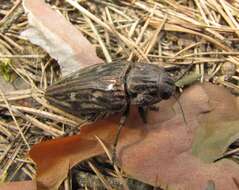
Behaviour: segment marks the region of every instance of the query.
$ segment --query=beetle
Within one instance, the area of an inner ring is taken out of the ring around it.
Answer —
[[[174,92],[175,88],[174,81],[164,69],[156,65],[140,63],[128,63],[124,64],[120,62],[104,64],[98,64],[81,69],[69,75],[46,89],[45,96],[49,103],[63,110],[88,121],[95,121],[96,119],[104,117],[117,112],[123,113],[128,110],[129,104],[138,105],[140,109],[142,108],[146,108],[154,104],[159,102],[163,99],[168,99]]]
[[[122,117],[120,121],[120,125],[116,135],[114,146],[115,149],[121,129],[125,122],[128,114],[130,105],[138,105],[139,112],[144,122],[146,122],[145,114],[148,108],[154,104],[159,102],[164,99],[167,99],[172,96],[175,90],[175,82],[163,68],[153,64],[135,63],[131,63],[113,62],[113,63],[93,65],[79,70],[69,75],[46,89],[45,96],[49,103],[65,111],[88,121],[95,121],[98,119],[106,117],[111,114],[117,113],[122,113]]]

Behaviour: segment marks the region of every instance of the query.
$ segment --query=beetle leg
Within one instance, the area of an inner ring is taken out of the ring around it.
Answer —
[[[139,106],[138,111],[140,116],[144,123],[147,123],[147,116],[148,108],[147,107]]]
[[[147,123],[147,118],[148,110],[153,111],[159,111],[159,107],[155,105],[150,105],[152,106],[144,107],[146,106],[142,107],[144,106],[139,106],[138,111],[144,123]]]
[[[116,134],[113,146],[112,156],[112,160],[113,166],[116,160],[116,149],[119,138],[121,131],[121,130],[125,124],[128,116],[129,110],[129,106],[123,114],[120,120],[120,123],[118,128]]]

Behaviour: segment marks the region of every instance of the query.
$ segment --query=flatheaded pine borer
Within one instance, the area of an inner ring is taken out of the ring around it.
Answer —
[[[122,113],[122,117],[120,121],[119,128],[115,138],[114,149],[115,149],[121,129],[125,122],[128,114],[130,105],[138,105],[139,113],[144,122],[146,122],[145,114],[148,108],[164,99],[167,99],[172,96],[175,90],[174,80],[170,76],[163,68],[153,64],[135,63],[128,63],[116,62],[114,63],[93,65],[80,70],[73,73],[47,88],[46,91],[45,96],[49,103],[65,111],[88,121],[96,121],[97,119],[106,117],[117,112]],[[114,155],[115,150],[113,152]]]

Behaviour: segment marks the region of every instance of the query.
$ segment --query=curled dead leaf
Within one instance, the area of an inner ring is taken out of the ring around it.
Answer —
[[[75,71],[76,70],[91,65],[104,62],[99,58],[97,57],[95,49],[83,35],[69,22],[61,15],[57,12],[52,10],[51,7],[42,0],[23,0],[23,6],[25,11],[28,15],[28,20],[30,27],[21,34],[29,40],[34,44],[38,45],[48,52],[52,57],[56,59],[61,67],[62,75],[64,76]]]

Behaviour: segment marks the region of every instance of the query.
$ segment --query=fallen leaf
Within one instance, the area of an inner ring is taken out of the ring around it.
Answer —
[[[201,124],[201,127],[197,129],[194,141],[192,148],[193,154],[206,162],[212,162],[223,155],[229,145],[233,143],[237,139],[239,138],[239,132],[238,134],[239,126],[238,107],[237,103],[237,99],[226,91],[222,90],[216,94],[216,92],[211,88],[205,85],[205,91],[209,97],[213,97],[213,99],[209,101],[210,107],[214,110],[210,114],[206,114],[202,116],[199,120]]]
[[[83,127],[81,131],[81,135],[77,135],[69,137],[61,138],[56,139],[52,141],[48,141],[38,144],[34,145],[30,152],[30,155],[37,165],[37,173],[38,189],[57,189],[62,182],[63,179],[67,176],[69,169],[80,161],[85,160],[91,157],[105,153],[104,151],[94,136],[96,135],[102,139],[106,140],[108,143],[112,143],[114,139],[114,135],[116,131],[116,125],[118,124],[119,116],[109,118],[108,120],[102,120],[93,124],[91,126]],[[41,158],[44,153],[44,159]]]
[[[51,7],[42,0],[23,0],[23,6],[28,16],[28,22],[30,26],[29,28],[20,34],[25,37],[33,43],[40,46],[54,58],[56,59],[61,67],[61,71],[63,76],[64,76],[78,69],[91,65],[104,62],[96,55],[95,49],[83,35],[69,22],[61,15],[57,12],[52,10]]]
[[[140,118],[136,108],[132,108],[125,128],[123,128],[117,148],[117,158],[122,169],[131,177],[155,186],[159,186],[163,188],[181,190],[198,190],[207,189],[209,180],[214,182],[216,190],[223,190],[227,189],[234,190],[238,189],[234,181],[239,181],[239,165],[228,159],[223,159],[214,163],[213,160],[221,156],[227,147],[239,133],[239,126],[236,130],[235,123],[239,120],[238,108],[236,105],[236,99],[225,89],[221,87],[209,84],[198,84],[186,89],[179,99],[183,109],[187,123],[185,123],[178,105],[174,100],[165,101],[160,103],[160,108],[159,112],[150,112],[148,117],[149,123],[145,125]],[[79,162],[94,156],[105,153],[94,136],[98,137],[110,147],[114,139],[120,116],[118,115],[94,123],[82,128],[81,133],[75,136],[56,139],[51,141],[43,142],[34,146],[30,152],[30,156],[36,163],[38,167],[37,178],[39,188],[46,189],[53,189],[58,187],[66,176],[69,169]],[[197,131],[202,129],[206,130],[205,134]],[[224,133],[221,142],[219,134]],[[228,123],[219,125],[221,121]]]

